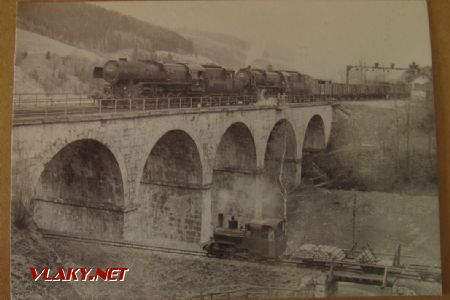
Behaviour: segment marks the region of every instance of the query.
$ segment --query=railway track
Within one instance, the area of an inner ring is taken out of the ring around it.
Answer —
[[[206,253],[202,251],[188,250],[184,249],[172,248],[160,246],[147,245],[134,243],[132,242],[120,241],[106,240],[98,238],[86,237],[69,235],[47,231],[43,231],[42,234],[45,238],[49,239],[53,239],[70,241],[74,241],[92,244],[101,245],[111,246],[125,248],[147,250],[156,252],[169,253],[184,255],[200,257],[206,257]]]
[[[331,97],[305,97],[297,95],[293,95],[282,98],[268,98],[262,101],[253,96],[214,96],[192,97],[164,97],[142,98],[104,99],[95,99],[91,95],[75,94],[15,94],[13,100],[14,121],[39,120],[50,120],[69,118],[74,118],[89,115],[143,113],[153,111],[167,111],[200,110],[234,107],[251,107],[258,104],[267,103],[264,105],[281,106],[289,104],[307,105],[305,106],[335,103],[339,103],[342,101],[347,101],[370,100],[366,98],[346,100],[342,99],[338,100]],[[386,100],[384,99],[372,99],[375,100]]]
[[[338,281],[341,279],[345,281],[354,280],[354,282],[372,282],[372,284],[380,283],[386,281],[388,286],[393,284],[397,279],[429,280],[436,281],[440,281],[440,268],[436,267],[420,265],[390,266],[376,266],[368,264],[364,264],[353,261],[345,260],[341,261],[319,260],[312,262],[297,257],[296,259],[251,260],[251,262],[272,265],[277,265],[293,267],[311,268],[330,272]],[[64,234],[56,232],[46,231],[41,231],[44,238],[56,240],[71,241],[124,248],[145,250],[162,253],[166,253],[197,257],[207,257],[206,252],[202,251],[191,250],[151,245],[139,244],[132,242],[108,240],[97,238]],[[231,260],[250,261],[241,257],[235,257],[233,258],[226,258]],[[375,272],[363,272],[364,267],[375,269]],[[222,260],[224,258],[214,258]]]

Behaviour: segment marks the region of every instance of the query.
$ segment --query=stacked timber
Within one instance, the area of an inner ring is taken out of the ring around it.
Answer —
[[[356,258],[356,259],[359,263],[366,264],[376,264],[378,260],[369,245],[368,244],[365,248],[364,246],[361,252]]]
[[[343,260],[346,256],[345,252],[341,249],[333,246],[322,245],[308,244],[304,244],[290,255],[294,259],[304,259],[318,261],[339,261]]]

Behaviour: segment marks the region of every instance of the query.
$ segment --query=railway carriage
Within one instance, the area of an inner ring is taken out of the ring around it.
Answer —
[[[342,83],[332,83],[332,97],[336,99],[342,99],[346,97],[347,96],[347,92],[346,85]]]
[[[317,80],[318,85],[319,89],[319,98],[322,99],[326,99],[331,98],[332,94],[332,82],[328,80]]]

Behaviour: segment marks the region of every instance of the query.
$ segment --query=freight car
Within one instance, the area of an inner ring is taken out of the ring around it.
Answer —
[[[243,228],[238,227],[238,221],[233,218],[228,223],[228,227],[216,227],[211,240],[204,245],[203,249],[207,252],[208,256],[221,257],[236,257],[247,258],[251,257],[271,259],[280,257],[285,252],[287,239],[286,238],[285,220],[281,219],[272,219],[254,220],[245,224]]]

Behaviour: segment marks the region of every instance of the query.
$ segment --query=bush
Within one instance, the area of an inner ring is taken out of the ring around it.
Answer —
[[[28,53],[25,49],[25,51],[23,51],[17,54],[15,60],[15,65],[19,65],[20,66],[23,60],[25,60],[28,55]]]
[[[31,217],[29,213],[24,206],[20,200],[15,200],[17,201],[12,201],[11,216],[12,220],[12,224],[16,226],[17,228],[22,229],[28,228],[30,223]]]

